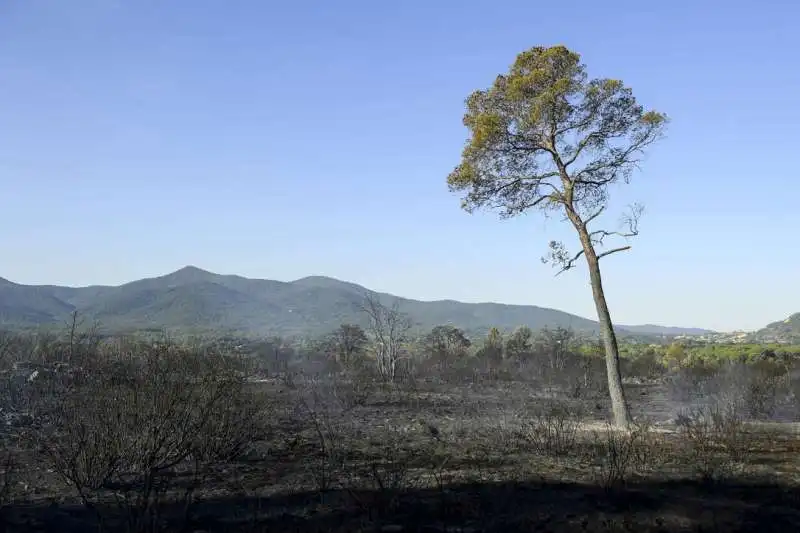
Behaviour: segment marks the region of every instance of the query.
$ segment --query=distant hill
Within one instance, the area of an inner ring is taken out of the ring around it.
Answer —
[[[647,335],[659,335],[668,336],[683,335],[698,336],[711,334],[716,332],[711,330],[699,328],[689,328],[670,326],[661,326],[650,324],[644,324],[646,325],[624,326],[620,326],[631,333]]]
[[[231,275],[220,275],[190,266],[164,276],[144,279],[117,286],[64,287],[56,286],[29,286],[16,284],[0,278],[0,327],[26,327],[61,324],[76,310],[85,318],[99,321],[104,330],[116,332],[146,329],[235,331],[246,335],[321,335],[346,322],[365,325],[365,316],[359,309],[367,290],[359,285],[321,276],[306,277],[292,282],[252,279]],[[560,326],[584,332],[598,332],[597,322],[550,308],[492,303],[469,304],[450,300],[428,302],[398,298],[401,310],[409,315],[418,329],[429,329],[440,324],[452,324],[474,335],[483,335],[492,326],[508,330],[523,324],[535,329]],[[642,335],[688,334],[705,329],[646,326],[619,326],[620,333]],[[381,299],[388,303],[395,297],[381,293]]]
[[[754,339],[763,342],[793,343],[800,343],[800,313],[796,313],[783,320],[771,323],[764,328],[755,332],[753,335]]]

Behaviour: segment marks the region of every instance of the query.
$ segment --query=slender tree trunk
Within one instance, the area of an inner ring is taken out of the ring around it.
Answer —
[[[631,420],[628,406],[622,385],[622,380],[620,368],[618,343],[611,319],[602,284],[602,279],[597,255],[587,232],[584,228],[580,235],[589,270],[591,285],[603,342],[605,348],[608,385],[615,425],[621,428],[627,428]]]

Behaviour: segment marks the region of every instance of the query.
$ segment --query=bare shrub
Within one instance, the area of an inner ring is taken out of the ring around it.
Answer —
[[[336,400],[343,411],[347,412],[356,408],[365,406],[370,398],[375,392],[375,383],[363,374],[351,373],[346,373],[334,378],[331,389],[332,396]]]
[[[786,403],[790,410],[790,414],[794,420],[800,419],[800,364],[794,363],[789,367],[785,382],[785,386],[787,390],[786,395]]]
[[[347,451],[346,445],[349,432],[347,414],[356,405],[341,390],[338,395],[333,381],[315,378],[308,380],[297,388],[299,405],[306,417],[311,430],[310,442],[313,448],[313,459],[309,464],[308,472],[313,480],[316,490],[322,495],[336,487],[339,475],[344,463]]]
[[[773,418],[779,404],[787,399],[790,393],[789,386],[789,366],[781,361],[767,361],[757,361],[749,365],[750,378],[746,392],[747,409],[750,416],[754,419],[760,420]]]
[[[710,395],[708,384],[711,380],[718,372],[718,367],[699,361],[689,366],[681,366],[673,368],[668,376],[667,382],[671,398],[676,401],[694,403]]]
[[[16,490],[18,475],[18,468],[16,452],[18,447],[18,438],[7,436],[2,437],[2,449],[0,449],[0,528],[4,528],[7,520],[7,513],[15,498],[18,494]]]
[[[537,405],[528,415],[529,419],[524,421],[521,433],[521,437],[536,453],[551,456],[566,456],[575,450],[581,423],[584,413],[582,408],[564,401],[548,400],[541,405]]]
[[[682,441],[682,449],[686,454],[685,458],[693,470],[703,481],[712,482],[723,480],[731,474],[736,463],[745,460],[749,448],[742,418],[735,406],[713,405],[705,408],[692,410],[679,415],[677,421],[678,432]]]
[[[778,403],[778,388],[775,378],[764,376],[755,376],[749,385],[747,392],[747,408],[748,412],[753,419],[760,420],[769,420],[774,416]]]
[[[710,400],[717,405],[725,405],[727,409],[734,409],[738,416],[757,420],[769,419],[774,416],[777,408],[789,395],[788,384],[788,369],[784,364],[771,361],[758,361],[751,363],[740,361],[730,361],[720,365],[712,372],[705,372],[705,377],[698,381],[689,382],[684,385],[693,388],[697,397],[691,399],[696,403],[701,403]]]
[[[386,427],[380,428],[372,440],[373,448],[370,453],[370,458],[362,462],[353,462],[349,465],[351,477],[348,486],[348,492],[354,502],[369,513],[370,518],[378,522],[394,513],[402,496],[412,490],[420,486],[421,478],[413,467],[420,461],[414,452],[412,440],[413,435],[407,429]]]
[[[96,361],[90,368],[84,368],[85,379],[68,387],[42,406],[45,415],[34,436],[44,459],[63,480],[74,489],[87,507],[94,510],[101,525],[106,519],[99,505],[110,498],[124,514],[130,531],[152,531],[160,528],[162,499],[180,477],[184,477],[183,499],[187,515],[194,494],[209,466],[236,457],[251,442],[260,438],[260,408],[255,396],[248,392],[244,378],[233,361],[218,355],[192,353],[168,344],[138,346],[136,351]]]
[[[432,356],[429,361],[433,364],[436,377],[442,382],[456,385],[480,382],[487,376],[488,370],[487,366],[489,362],[475,357],[468,357],[452,358],[447,362],[442,361],[442,355]]]
[[[407,451],[403,448],[408,445],[408,437],[400,431],[390,431],[384,439],[381,448],[382,459],[370,463],[368,478],[372,487],[378,493],[377,507],[385,512],[390,511],[394,509],[400,496],[405,492],[416,486],[417,480],[411,468],[411,462]]]
[[[2,330],[0,330],[0,372],[6,372],[11,368],[13,363],[29,356],[33,351],[33,342],[31,337],[27,337]]]
[[[649,421],[634,421],[627,430],[619,430],[607,422],[604,430],[594,432],[593,458],[599,467],[598,482],[604,488],[609,489],[625,485],[634,473],[645,473],[652,469],[660,450],[659,445],[660,441],[652,431],[652,426]]]
[[[565,356],[567,367],[560,373],[555,377],[560,382],[563,389],[570,398],[591,401],[601,398],[605,399],[608,395],[608,386],[606,375],[605,361],[601,358],[574,354],[569,354]]]
[[[294,349],[279,338],[274,338],[251,343],[247,347],[247,356],[251,360],[253,373],[260,377],[285,376],[289,370],[290,363],[296,356]]]

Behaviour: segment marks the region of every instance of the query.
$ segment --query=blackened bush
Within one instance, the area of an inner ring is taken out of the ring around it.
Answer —
[[[740,416],[758,420],[768,419],[772,417],[782,396],[786,396],[788,392],[786,385],[786,369],[782,366],[769,361],[759,361],[752,363],[740,362],[736,361],[722,364],[716,374],[706,380],[701,390],[709,397],[714,399],[718,403],[735,408]]]
[[[439,364],[439,375],[443,382],[453,384],[461,384],[474,382],[475,376],[486,370],[485,363],[477,357],[468,357],[451,358],[445,365]]]
[[[369,375],[364,373],[346,372],[332,378],[331,387],[331,395],[339,404],[343,411],[349,411],[355,408],[364,406],[377,389],[376,378],[370,379]]]
[[[669,388],[671,399],[680,402],[695,402],[707,395],[708,384],[713,377],[719,372],[719,368],[713,365],[707,364],[699,361],[698,363],[690,366],[682,366],[672,369],[667,376],[667,384]]]
[[[574,451],[577,443],[580,426],[584,413],[581,407],[565,401],[549,400],[534,407],[528,414],[528,419],[524,421],[521,436],[533,449],[535,453],[551,456],[560,456],[567,455]]]
[[[151,531],[160,528],[162,500],[179,476],[185,478],[181,496],[188,512],[194,492],[211,466],[235,458],[252,442],[260,438],[262,412],[256,395],[248,386],[237,360],[220,355],[193,352],[168,344],[140,345],[125,353],[103,353],[83,369],[83,380],[58,389],[55,395],[40,398],[41,418],[33,436],[45,461],[77,494],[88,508],[95,510],[101,525],[107,519],[98,503],[111,496],[125,516],[130,531]]]
[[[658,459],[661,441],[652,430],[652,425],[646,420],[635,421],[628,430],[620,430],[607,422],[603,431],[594,431],[593,458],[599,467],[598,483],[605,489],[609,489],[625,485],[634,473],[644,473],[652,469]]]
[[[786,403],[791,394],[790,383],[790,367],[782,361],[756,361],[749,365],[750,373],[750,378],[746,392],[749,415],[754,419],[760,420],[773,418],[779,403]]]
[[[17,463],[19,447],[19,437],[8,435],[2,435],[0,438],[0,529],[4,530],[7,519],[7,512],[17,495],[17,477],[19,465]]]
[[[572,353],[567,359],[567,365],[563,372],[557,377],[563,380],[565,389],[572,399],[595,400],[599,397],[607,397],[607,378],[605,361],[601,358],[584,356]]]
[[[749,450],[749,442],[741,416],[736,405],[715,404],[704,408],[695,409],[679,414],[677,421],[678,433],[682,440],[682,449],[689,466],[703,481],[712,482],[723,480],[731,474],[735,463],[745,461]]]

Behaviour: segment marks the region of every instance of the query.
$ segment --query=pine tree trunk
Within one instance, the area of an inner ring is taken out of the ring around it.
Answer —
[[[628,406],[622,385],[622,380],[620,368],[618,343],[611,319],[602,284],[602,279],[597,255],[587,234],[580,237],[584,247],[584,253],[588,265],[591,285],[603,342],[605,348],[608,385],[615,425],[621,428],[627,428],[631,420]]]

